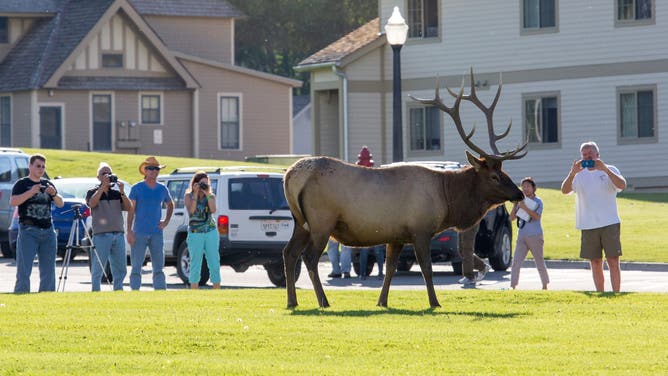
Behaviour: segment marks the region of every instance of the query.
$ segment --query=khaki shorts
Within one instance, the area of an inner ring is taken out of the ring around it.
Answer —
[[[602,250],[604,250],[606,258],[612,258],[622,256],[622,251],[620,237],[620,224],[618,223],[599,228],[581,231],[581,248],[580,257],[587,259],[602,259]]]

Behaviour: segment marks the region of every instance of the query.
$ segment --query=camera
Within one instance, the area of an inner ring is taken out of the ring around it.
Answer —
[[[198,183],[200,188],[204,190],[207,190],[209,187],[208,183],[200,182]]]
[[[110,183],[115,183],[119,180],[118,179],[117,175],[113,174],[109,174],[107,175]]]
[[[593,168],[595,164],[595,161],[593,160],[582,160],[581,163],[581,167],[584,168]]]

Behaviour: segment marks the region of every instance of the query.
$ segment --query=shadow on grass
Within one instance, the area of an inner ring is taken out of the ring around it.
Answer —
[[[478,312],[448,311],[438,308],[434,309],[432,308],[421,310],[415,310],[388,308],[383,310],[360,310],[338,311],[331,311],[327,309],[314,308],[304,310],[296,309],[292,309],[292,315],[299,316],[323,316],[346,317],[367,317],[385,315],[418,316],[468,316],[480,319],[512,319],[526,315],[522,313],[510,313]]]
[[[606,292],[586,291],[579,292],[586,296],[592,298],[599,298],[614,299],[624,297],[624,296],[636,294],[635,292],[621,292],[617,293],[613,292]]]

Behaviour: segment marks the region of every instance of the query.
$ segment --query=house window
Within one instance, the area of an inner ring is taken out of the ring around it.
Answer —
[[[8,19],[7,17],[0,17],[0,43],[8,43],[9,38]]]
[[[106,68],[122,68],[123,66],[123,56],[122,54],[118,54],[104,53],[106,54],[102,54],[102,66]]]
[[[656,139],[655,108],[654,100],[655,96],[655,88],[642,88],[640,89],[628,89],[620,90],[618,95],[619,111],[619,132],[621,141],[629,141],[633,140],[638,141]]]
[[[236,96],[220,96],[220,145],[221,149],[239,149],[240,145],[240,98]]]
[[[556,28],[557,22],[557,0],[522,0],[522,23],[524,31],[545,31],[545,29],[552,29]]]
[[[654,0],[616,0],[616,22],[618,25],[641,24],[645,24],[653,22],[653,6]]]
[[[408,34],[408,38],[431,38],[438,37],[439,31],[438,0],[407,0],[407,23],[409,27]]]
[[[0,96],[0,146],[11,146],[11,98],[8,96]]]
[[[559,103],[558,96],[554,95],[539,96],[525,97],[524,102],[524,131],[529,143],[535,146],[537,145],[556,144],[559,142]]]
[[[410,138],[410,147],[411,151],[430,151],[441,150],[441,143],[440,111],[435,107],[423,107],[421,108],[412,108],[409,110]]]
[[[153,94],[154,95],[147,95],[143,94],[145,95],[141,95],[141,120],[142,124],[161,124],[161,96]]]

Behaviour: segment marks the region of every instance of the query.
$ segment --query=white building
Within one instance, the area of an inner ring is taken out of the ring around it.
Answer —
[[[464,160],[465,147],[449,116],[426,108],[407,96],[433,97],[438,76],[441,82],[441,97],[448,106],[455,100],[443,88],[458,91],[462,78],[466,78],[465,93],[469,92],[468,71],[473,66],[478,95],[485,104],[491,103],[502,73],[503,89],[494,116],[496,134],[502,133],[512,119],[513,126],[507,137],[499,142],[499,150],[510,150],[529,137],[528,155],[523,159],[505,162],[504,167],[515,180],[531,175],[542,185],[558,185],[568,172],[573,161],[579,158],[579,146],[583,141],[596,140],[601,150],[601,160],[617,166],[628,180],[630,189],[668,188],[668,168],[662,162],[668,159],[668,47],[668,3],[655,0],[521,0],[509,1],[379,0],[380,17],[301,62],[297,69],[311,72],[314,134],[314,153],[354,160],[361,146],[368,144],[377,162],[385,163],[392,160],[392,50],[380,31],[397,5],[409,26],[409,37],[401,52],[403,143],[403,160]],[[468,101],[460,109],[465,128],[477,127],[473,142],[490,152],[484,115]]]

